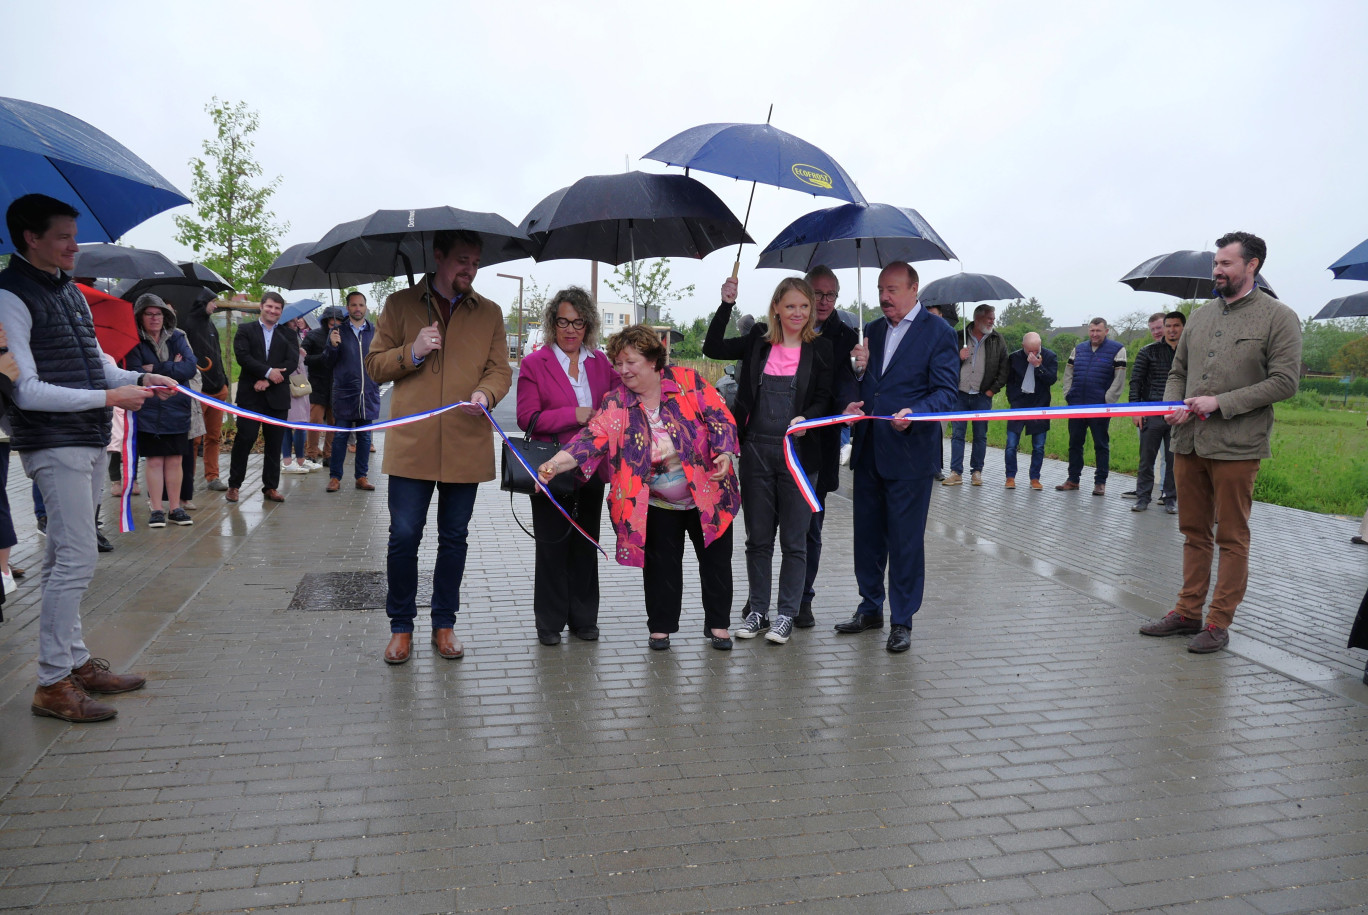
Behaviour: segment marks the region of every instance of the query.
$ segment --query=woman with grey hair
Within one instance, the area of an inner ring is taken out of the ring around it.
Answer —
[[[546,345],[522,360],[517,387],[517,422],[533,439],[567,444],[585,427],[606,393],[620,383],[605,354],[596,349],[600,320],[598,310],[585,290],[572,286],[550,297],[541,324]],[[597,555],[593,546],[571,530],[568,523],[543,494],[531,496],[536,551],[533,608],[539,642],[549,646],[560,644],[564,628],[583,640],[598,639],[599,588]],[[606,477],[602,474],[579,486],[562,504],[588,533],[598,538]]]
[[[191,398],[182,396],[164,400],[150,398],[136,414],[138,456],[146,459],[147,490],[150,503],[149,528],[164,528],[168,520],[182,526],[194,523],[181,504],[182,461],[189,448],[189,433],[191,425]],[[168,376],[183,384],[188,383],[197,371],[197,362],[185,333],[176,328],[176,313],[157,295],[149,293],[139,297],[134,306],[134,316],[139,332],[139,342],[123,359],[127,370]],[[162,511],[163,491],[166,495],[168,512]]]

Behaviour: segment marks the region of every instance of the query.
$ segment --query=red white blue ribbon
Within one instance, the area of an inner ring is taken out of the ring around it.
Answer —
[[[136,420],[134,411],[123,410],[123,435],[121,447],[122,492],[120,506],[120,531],[127,533],[134,529],[132,510],[132,497],[133,477],[137,464],[136,433]]]
[[[1015,420],[1019,421],[1092,418],[1141,417],[1164,415],[1185,408],[1185,404],[1181,401],[1115,404],[1072,405],[1052,407],[997,410],[978,410],[935,413],[913,413],[900,417],[881,415],[837,415],[804,420],[789,426],[784,439],[784,456],[789,472],[812,511],[821,512],[823,508],[814,488],[797,455],[793,440],[793,434],[813,429],[868,420],[892,421],[898,419],[918,422]]]
[[[419,422],[464,406],[478,406],[505,443],[509,445],[508,450],[528,472],[540,490],[578,533],[594,545],[606,559],[607,554],[597,540],[582,528],[542,483],[536,471],[513,446],[509,438],[484,405],[468,401],[460,401],[411,415],[371,423],[363,426],[345,427],[306,422],[291,422],[227,403],[186,386],[179,386],[176,390],[198,401],[206,407],[219,410],[240,417],[292,430],[351,433],[380,431]],[[120,529],[126,533],[134,529],[132,510],[132,487],[129,479],[136,464],[136,445],[132,443],[136,436],[136,422],[132,411],[125,411],[126,425],[124,443],[124,491],[121,504]]]

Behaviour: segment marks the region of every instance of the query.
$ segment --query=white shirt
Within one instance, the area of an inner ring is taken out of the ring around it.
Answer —
[[[570,375],[571,357],[564,352],[557,344],[552,344],[551,348],[571,385],[576,397],[577,405],[581,407],[594,407],[586,366],[590,353],[584,346],[580,347],[577,354],[579,367],[577,380]]]
[[[885,338],[882,371],[886,372],[892,356],[902,339],[906,334],[912,322],[921,310],[921,304],[917,303],[895,326],[885,318],[888,328]]]

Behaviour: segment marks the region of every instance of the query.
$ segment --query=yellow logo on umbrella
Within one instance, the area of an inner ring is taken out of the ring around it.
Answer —
[[[794,164],[791,168],[793,175],[801,181],[813,186],[828,190],[832,189],[833,185],[830,175],[821,169],[805,164]]]

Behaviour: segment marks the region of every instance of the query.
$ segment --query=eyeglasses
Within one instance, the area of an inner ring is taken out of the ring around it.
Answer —
[[[582,330],[587,326],[587,322],[581,318],[571,319],[563,317],[557,317],[554,324],[559,328],[565,328],[572,327],[577,330]]]
[[[814,294],[817,301],[825,301],[833,303],[837,300],[838,294],[837,292],[824,293],[818,292]]]

